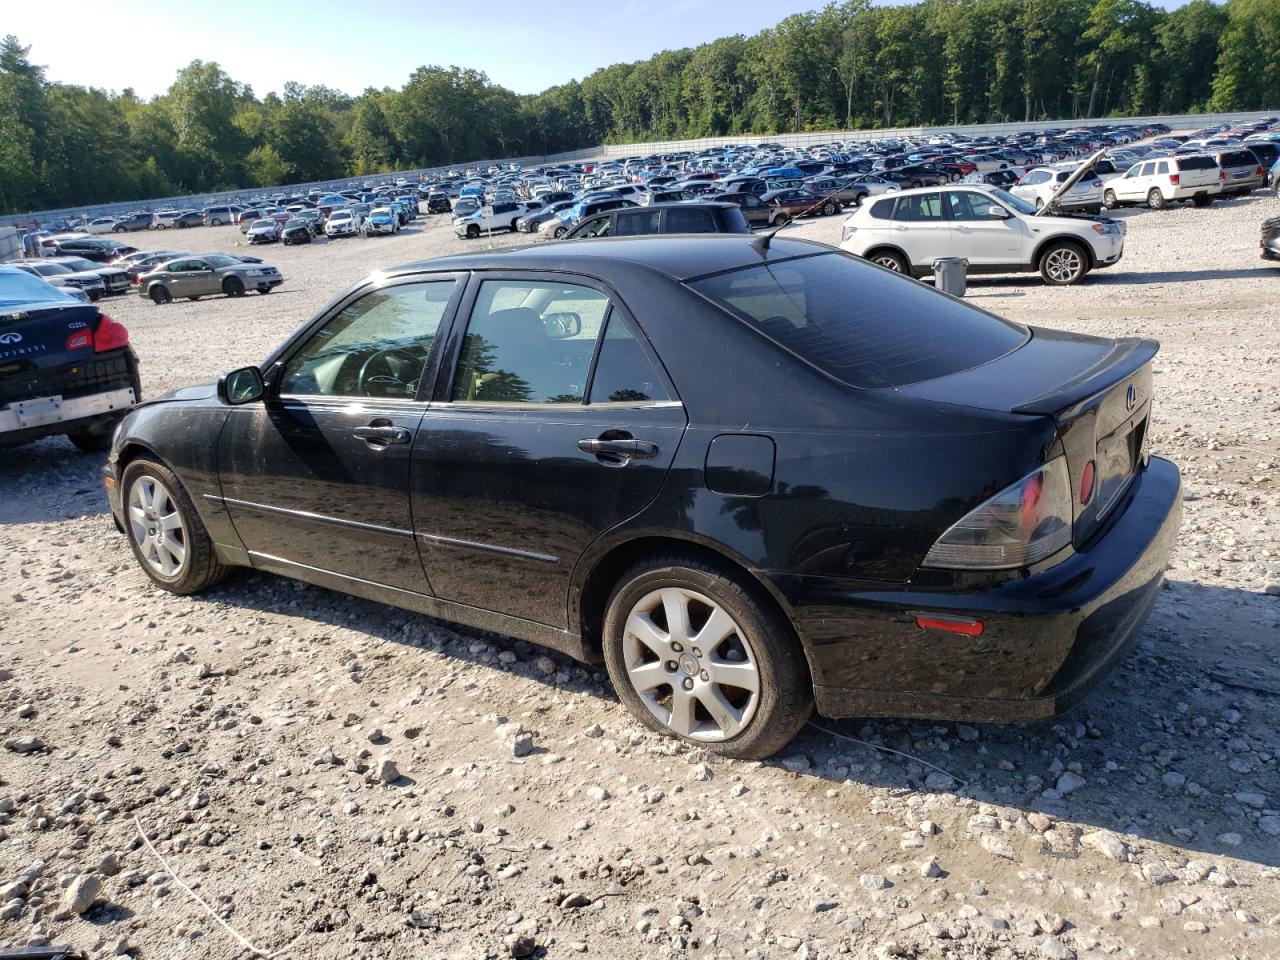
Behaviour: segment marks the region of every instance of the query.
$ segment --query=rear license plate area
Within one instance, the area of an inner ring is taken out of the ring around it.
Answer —
[[[1136,470],[1143,448],[1147,423],[1146,417],[1138,422],[1123,426],[1098,444],[1096,455],[1097,489],[1096,496],[1099,504],[1096,516],[1099,520],[1105,516],[1122,494]]]
[[[17,415],[20,428],[34,427],[56,422],[61,419],[63,401],[61,395],[18,402],[11,407]]]

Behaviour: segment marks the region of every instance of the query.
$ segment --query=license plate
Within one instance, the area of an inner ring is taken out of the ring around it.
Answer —
[[[34,427],[56,422],[61,419],[62,401],[61,395],[18,402],[14,407],[20,427]]]

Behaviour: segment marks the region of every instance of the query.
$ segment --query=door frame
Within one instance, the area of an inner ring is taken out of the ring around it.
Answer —
[[[448,330],[443,347],[437,353],[442,337],[438,334],[433,348],[434,371],[428,375],[435,381],[427,396],[422,396],[429,376],[424,375],[418,398],[430,400],[431,411],[448,410],[460,406],[466,409],[564,409],[572,406],[567,404],[543,404],[523,402],[490,402],[468,401],[457,405],[450,399],[453,380],[466,331],[482,284],[486,281],[548,282],[584,286],[604,294],[611,303],[606,322],[615,310],[621,312],[630,326],[642,351],[652,363],[671,399],[665,403],[682,403],[673,381],[637,319],[614,287],[605,280],[591,275],[572,272],[508,268],[496,270],[475,270],[470,272],[458,303],[451,302]],[[581,407],[605,405],[588,403],[599,351],[603,340],[598,336],[592,353]],[[639,405],[652,406],[657,401],[649,401]]]
[[[364,282],[350,289],[328,304],[290,338],[282,344],[263,362],[263,373],[266,384],[263,403],[280,402],[279,375],[287,364],[318,330],[358,299],[372,292],[398,286],[420,283],[455,281],[455,287],[447,304],[420,379],[417,394],[406,402],[424,403],[430,399],[432,386],[437,376],[442,350],[441,341],[449,335],[465,292],[469,287],[467,271],[451,270],[438,272],[428,271],[392,275],[373,282]],[[337,401],[356,402],[361,398],[319,397]]]

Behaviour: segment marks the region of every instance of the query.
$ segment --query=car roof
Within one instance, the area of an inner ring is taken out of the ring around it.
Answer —
[[[668,234],[580,239],[564,242],[530,244],[414,262],[386,271],[387,275],[426,271],[499,270],[512,269],[554,272],[575,272],[606,278],[623,272],[658,273],[678,281],[756,264],[812,254],[838,252],[829,246],[811,241],[788,238],[774,238],[764,252],[759,249],[760,238],[742,234],[709,234],[689,235]]]

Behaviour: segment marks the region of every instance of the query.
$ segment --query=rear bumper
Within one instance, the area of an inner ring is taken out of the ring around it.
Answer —
[[[77,376],[65,372],[51,373],[43,397],[32,396],[30,400],[12,400],[0,404],[0,447],[45,437],[72,433],[91,426],[105,416],[121,416],[142,397],[136,358],[130,349],[126,348],[114,354],[105,354],[86,364],[74,365],[82,371]],[[42,399],[64,398],[55,403],[32,403]]]
[[[1181,519],[1180,475],[1173,463],[1154,457],[1127,492],[1124,505],[1107,531],[1080,552],[1045,571],[984,590],[964,593],[915,590],[845,593],[829,588],[809,588],[793,599],[797,627],[809,643],[818,710],[829,717],[882,716],[975,721],[1026,721],[1056,716],[1079,700],[1127,655],[1154,605]],[[917,628],[915,616],[920,613],[981,619],[984,632],[975,638]]]

